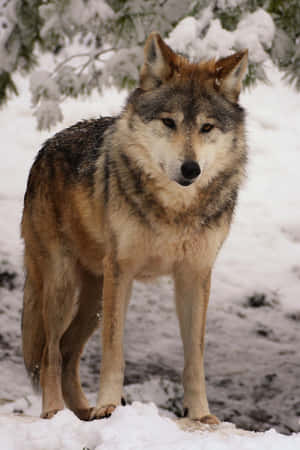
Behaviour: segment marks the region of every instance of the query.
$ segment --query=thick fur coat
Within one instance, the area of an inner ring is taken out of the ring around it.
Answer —
[[[33,380],[42,387],[43,399],[42,417],[49,418],[66,405],[82,419],[89,420],[108,416],[121,401],[124,372],[123,339],[124,321],[134,279],[145,280],[167,274],[173,276],[175,287],[175,299],[184,349],[185,366],[183,375],[185,415],[207,423],[217,423],[218,419],[210,413],[206,396],[203,358],[206,311],[209,297],[211,273],[215,259],[228,233],[240,185],[245,174],[246,154],[244,112],[237,102],[247,64],[247,52],[241,52],[220,60],[195,64],[174,53],[155,32],[147,40],[139,87],[130,95],[123,111],[118,117],[107,117],[81,122],[57,134],[45,143],[31,169],[25,197],[22,230],[25,246],[25,263],[26,275],[22,330],[25,365]],[[86,341],[98,325],[101,317],[103,348],[98,399],[95,407],[90,407],[81,387],[79,373],[79,360]]]

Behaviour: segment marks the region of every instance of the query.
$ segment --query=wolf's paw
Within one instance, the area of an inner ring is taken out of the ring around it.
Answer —
[[[190,417],[190,419],[196,422],[199,422],[203,424],[213,425],[217,425],[221,423],[220,422],[218,418],[215,415],[211,414],[207,414],[197,418],[199,417]],[[188,418],[189,416],[189,409],[187,408],[185,408],[183,417]]]
[[[198,419],[194,419],[204,424],[212,425],[216,425],[220,424],[220,422],[218,418],[214,415],[212,414],[208,414]]]
[[[77,409],[73,411],[80,420],[86,421],[93,420],[91,417],[91,415],[93,411],[95,408],[94,408],[90,407],[92,408],[78,409]]]
[[[54,409],[52,410],[51,410],[43,412],[42,413],[40,417],[44,419],[50,419],[56,415],[56,413],[60,411],[62,409]]]
[[[110,417],[112,413],[116,408],[116,406],[111,404],[109,405],[107,405],[97,408],[98,407],[92,408],[91,407],[90,416],[88,420],[92,420],[106,418]]]

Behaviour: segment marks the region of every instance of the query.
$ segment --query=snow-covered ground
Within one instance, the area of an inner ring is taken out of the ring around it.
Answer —
[[[300,433],[288,437],[277,433],[273,430],[262,433],[249,433],[237,430],[231,424],[223,424],[215,430],[204,429],[190,432],[183,430],[170,419],[159,416],[157,409],[153,404],[134,403],[132,406],[120,407],[116,410],[110,419],[94,422],[81,422],[69,411],[60,412],[50,422],[40,419],[32,423],[31,418],[19,422],[15,417],[13,421],[6,417],[0,417],[0,439],[1,449],[10,450],[99,450],[233,450],[295,450],[300,448]]]
[[[0,448],[19,450],[28,449],[150,449],[283,449],[300,449],[300,434],[286,437],[277,433],[300,433],[300,356],[298,351],[300,339],[300,178],[298,173],[300,162],[300,95],[282,82],[277,71],[271,67],[268,71],[271,85],[262,85],[242,94],[241,102],[248,111],[249,164],[248,180],[242,190],[231,233],[220,254],[214,271],[211,300],[208,315],[206,347],[206,367],[208,395],[212,412],[222,419],[249,430],[261,431],[275,429],[262,434],[239,434],[229,425],[222,425],[218,431],[188,433],[180,430],[174,422],[160,416],[153,405],[137,403],[118,409],[111,418],[100,422],[82,423],[66,410],[50,421],[20,422],[14,417],[0,416]],[[28,86],[22,81],[21,95],[0,111],[1,155],[0,172],[0,414],[21,412],[38,417],[40,410],[40,399],[33,395],[23,367],[20,336],[22,296],[22,245],[19,235],[22,201],[29,169],[39,147],[51,133],[35,131],[35,119],[31,116]],[[183,354],[172,299],[172,285],[169,279],[162,279],[152,284],[136,284],[128,316],[125,340],[127,365],[125,394],[127,401],[154,402],[165,414],[181,412],[182,388],[180,382]],[[68,101],[64,106],[65,121],[57,129],[70,125],[80,119],[118,112],[126,94],[111,90],[102,97],[95,95],[91,99]],[[85,389],[93,402],[97,390],[100,355],[99,334],[95,334],[88,345],[82,361],[82,378]]]

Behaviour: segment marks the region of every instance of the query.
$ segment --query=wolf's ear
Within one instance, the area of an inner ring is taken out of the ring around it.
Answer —
[[[144,51],[144,63],[141,70],[140,77],[140,87],[145,90],[149,90],[157,87],[170,78],[171,78],[174,68],[177,56],[165,43],[157,32],[152,32],[149,36],[145,44]]]
[[[248,50],[243,50],[228,57],[218,60],[215,64],[215,80],[214,84],[216,89],[224,93],[224,95],[234,102],[237,101],[241,90],[242,84],[243,79],[246,73],[248,62]]]

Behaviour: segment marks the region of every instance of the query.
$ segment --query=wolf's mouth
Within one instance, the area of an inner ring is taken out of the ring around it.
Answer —
[[[182,186],[188,186],[192,184],[194,182],[190,180],[181,179],[178,181],[176,182]]]

